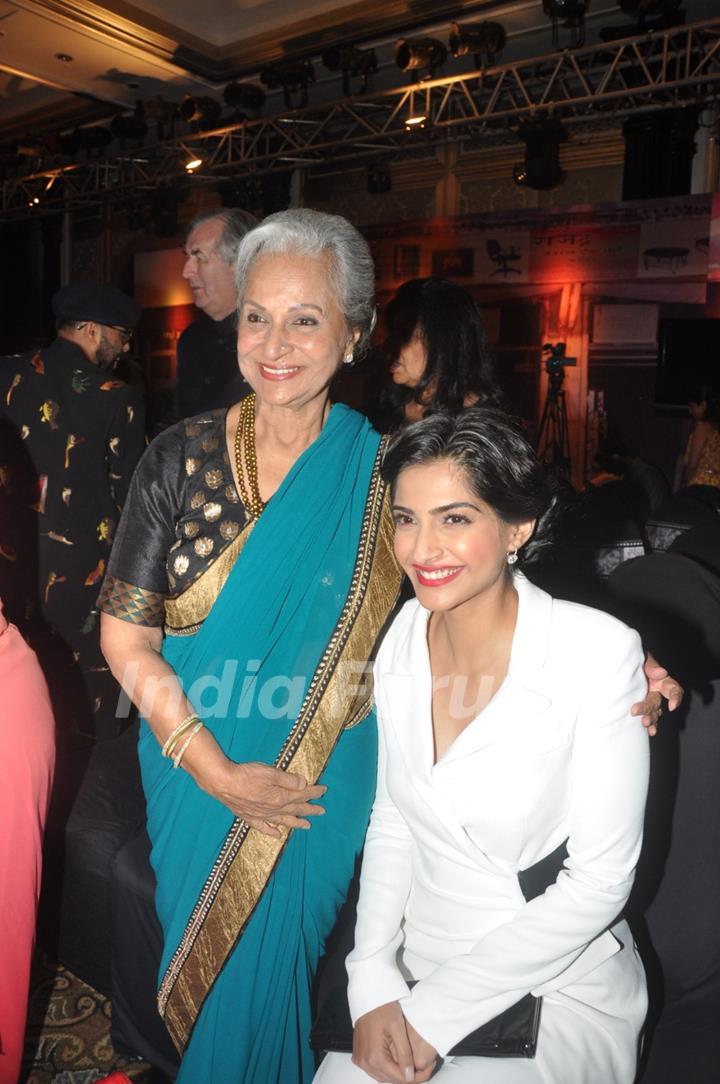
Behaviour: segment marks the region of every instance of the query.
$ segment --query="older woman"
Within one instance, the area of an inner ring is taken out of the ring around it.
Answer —
[[[379,475],[380,439],[364,418],[340,405],[330,407],[328,388],[337,369],[364,349],[374,321],[372,260],[358,232],[342,219],[305,210],[273,215],[244,239],[239,256],[238,365],[255,394],[225,411],[194,417],[157,437],[140,465],[115,545],[102,596],[103,644],[109,663],[143,713],[140,747],[159,914],[165,939],[159,1000],[166,1023],[183,1056],[179,1081],[296,1082],[313,1077],[313,1056],[308,1044],[311,977],[346,891],[364,836],[373,792],[376,738],[369,691],[357,677],[397,596],[400,574],[391,556],[391,524],[383,518],[383,485]]]
[[[255,394],[229,409],[191,418],[165,432],[150,445],[137,473],[116,540],[102,594],[104,647],[110,666],[145,716],[139,746],[164,943],[159,1003],[174,1042],[184,1053],[179,1081],[195,1084],[298,1084],[311,1079],[315,1068],[308,1042],[312,975],[346,891],[365,833],[375,784],[376,734],[369,690],[359,676],[398,595],[400,572],[392,554],[392,529],[379,470],[382,442],[363,417],[329,401],[329,385],[338,367],[363,350],[373,325],[373,268],[368,248],[356,230],[341,218],[304,210],[274,214],[244,239],[239,252],[239,366]]]

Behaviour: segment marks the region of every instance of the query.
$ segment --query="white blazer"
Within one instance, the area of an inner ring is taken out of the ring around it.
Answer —
[[[377,656],[375,682],[380,740],[377,792],[364,852],[355,947],[348,960],[350,1010],[353,1020],[387,1001],[400,1000],[407,1019],[443,1056],[463,1037],[529,992],[561,1004],[563,991],[586,1019],[598,1010],[599,1033],[612,1033],[613,1013],[625,1038],[610,1059],[614,1082],[633,1078],[636,1043],[646,1009],[644,979],[627,926],[618,921],[629,894],[640,849],[648,769],[648,739],[639,719],[630,716],[630,706],[646,694],[639,635],[606,613],[552,598],[515,573],[519,610],[507,678],[484,711],[463,731],[435,765],[431,716],[431,676],[427,640],[428,613],[414,600],[406,604],[392,625]],[[525,903],[516,875],[557,848],[568,837],[569,857],[558,879],[542,896]],[[618,971],[618,961],[603,975],[602,964],[620,952],[627,961]],[[405,979],[408,975],[420,980],[410,993]],[[621,976],[622,968],[633,971],[627,982]],[[598,968],[599,983],[587,978]],[[587,1079],[576,1071],[571,1080]]]

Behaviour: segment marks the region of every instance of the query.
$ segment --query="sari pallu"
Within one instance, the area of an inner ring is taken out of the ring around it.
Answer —
[[[383,488],[379,475],[379,439],[364,418],[342,406],[334,406],[320,436],[298,460],[252,530],[244,533],[235,564],[203,624],[195,634],[164,639],[163,653],[181,679],[187,695],[228,756],[235,761],[270,763],[327,784],[326,816],[312,818],[311,830],[287,833],[278,841],[249,829],[226,808],[199,789],[188,774],[174,771],[145,723],[142,728],[139,751],[148,807],[148,828],[158,885],[156,903],[165,938],[158,1003],[174,1042],[184,1054],[179,1080],[247,1084],[311,1080],[315,1065],[309,1046],[311,978],[351,877],[369,816],[375,779],[375,732],[370,689],[356,670],[366,662],[397,597],[400,575],[392,555],[392,527],[383,511]]]

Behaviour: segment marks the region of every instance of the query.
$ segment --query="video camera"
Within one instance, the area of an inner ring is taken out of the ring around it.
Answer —
[[[563,341],[555,344],[547,343],[542,345],[542,352],[545,357],[545,365],[546,371],[550,374],[561,371],[564,366],[577,366],[577,358],[566,356],[566,345]]]

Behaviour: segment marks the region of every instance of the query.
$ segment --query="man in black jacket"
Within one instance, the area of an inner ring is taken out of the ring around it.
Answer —
[[[234,265],[241,240],[257,223],[253,216],[239,209],[225,209],[206,213],[194,219],[189,228],[185,245],[186,261],[182,275],[189,283],[196,306],[202,311],[200,317],[183,332],[177,343],[176,401],[177,417],[183,418],[217,408],[230,406],[248,394],[250,389],[239,373],[236,348],[236,293]]]
[[[120,512],[135,467],[145,447],[144,403],[139,392],[114,377],[113,369],[128,347],[141,311],[134,301],[113,287],[91,283],[74,283],[62,289],[52,298],[58,337],[46,348],[0,359],[0,588],[8,618],[21,627],[37,652],[46,674],[59,728],[102,737],[113,737],[123,723],[115,718],[119,691],[99,651],[98,620],[95,605]]]

